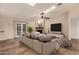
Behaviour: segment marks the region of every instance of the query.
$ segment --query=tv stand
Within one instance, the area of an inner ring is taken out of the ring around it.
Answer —
[[[57,38],[63,38],[65,36],[60,32],[52,32],[50,33],[54,35],[52,36],[55,36]]]
[[[63,34],[61,32],[57,32],[53,31],[50,33],[55,34]]]

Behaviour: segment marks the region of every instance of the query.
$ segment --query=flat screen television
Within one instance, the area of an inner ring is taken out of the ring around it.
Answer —
[[[61,23],[57,23],[55,24],[51,24],[51,31],[56,32],[61,32],[61,25],[62,27]]]

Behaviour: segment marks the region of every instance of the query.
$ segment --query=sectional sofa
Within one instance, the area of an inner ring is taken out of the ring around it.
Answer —
[[[58,50],[61,44],[62,40],[61,38],[56,38],[51,34],[42,34],[35,32],[36,33],[32,33],[31,36],[31,37],[29,37],[30,35],[27,34],[19,38],[20,41],[35,51],[39,54],[42,55],[48,55],[52,53],[54,51]]]

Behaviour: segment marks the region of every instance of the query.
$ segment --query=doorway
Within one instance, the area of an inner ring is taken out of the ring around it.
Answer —
[[[26,33],[26,27],[27,29],[26,24],[25,22],[15,22],[15,36],[18,37],[23,36],[24,33]]]

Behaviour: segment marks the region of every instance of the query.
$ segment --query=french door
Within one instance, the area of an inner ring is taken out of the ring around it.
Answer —
[[[15,30],[16,34],[15,32],[16,36],[16,37],[20,37],[21,36],[25,33],[26,33],[26,23],[20,22],[16,22],[15,25],[16,29],[15,27],[16,32]]]

